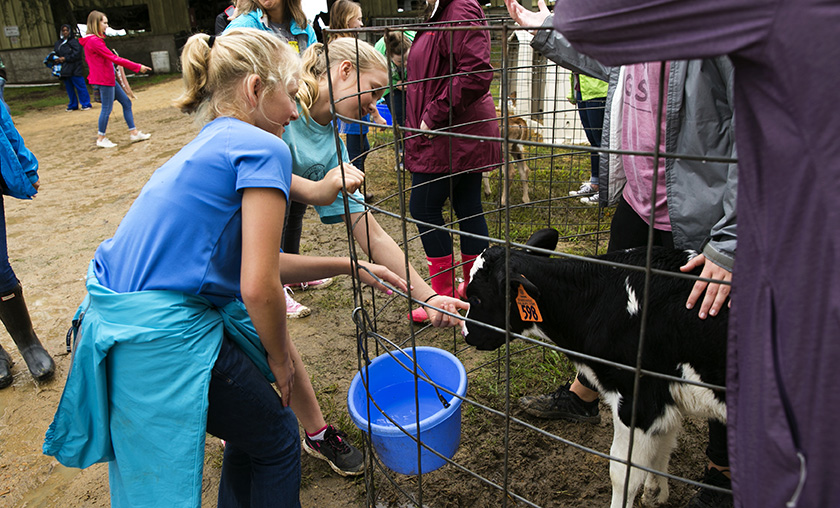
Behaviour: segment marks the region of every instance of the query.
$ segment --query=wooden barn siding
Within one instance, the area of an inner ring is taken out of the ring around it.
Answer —
[[[403,0],[359,0],[361,4],[364,15],[366,19],[377,18],[408,17],[419,14],[418,12],[411,13],[409,12],[398,13],[398,7],[403,4]],[[485,4],[489,3],[491,8],[495,9],[500,8],[504,11],[505,7],[504,0],[478,0],[487,9]],[[536,6],[536,0],[523,0],[519,3],[529,8],[533,5]],[[546,1],[550,5],[554,3],[553,0]]]
[[[58,37],[57,31],[55,32],[52,14],[48,0],[1,0],[0,5],[0,24],[4,26],[17,26],[20,33],[19,42],[13,45],[10,38],[5,36],[5,32],[0,32],[0,49],[22,49],[35,47],[52,46]]]
[[[18,26],[20,33],[19,43],[14,44],[0,31],[0,50],[11,50],[53,46],[58,37],[50,6],[49,0],[1,0],[0,5],[0,26]],[[190,30],[188,10],[188,0],[100,0],[95,2],[96,8],[107,13],[108,8],[131,5],[148,5],[152,35],[172,34]],[[87,2],[83,3],[75,0],[70,2],[74,8],[85,7]],[[87,18],[78,20],[83,24]]]
[[[361,0],[362,9],[365,17],[368,18],[393,16],[397,11],[397,0]]]
[[[187,0],[98,0],[90,3],[73,0],[74,9],[78,6],[94,5],[96,9],[107,13],[109,8],[114,7],[141,5],[146,4],[148,7],[151,29],[154,35],[171,34],[190,30]],[[113,27],[118,29],[122,27]]]

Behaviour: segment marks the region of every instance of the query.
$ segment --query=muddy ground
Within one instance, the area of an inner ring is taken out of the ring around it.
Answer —
[[[65,335],[71,318],[84,293],[83,275],[97,245],[110,236],[152,172],[193,138],[199,128],[169,105],[180,89],[180,81],[172,81],[141,90],[134,105],[137,127],[153,135],[149,141],[130,145],[124,123],[116,108],[109,125],[109,138],[120,146],[113,150],[94,147],[98,105],[92,111],[66,113],[62,107],[30,112],[16,119],[21,135],[40,161],[41,191],[31,203],[5,198],[10,260],[23,285],[34,327],[57,364],[56,380],[36,387],[6,331],[0,331],[0,341],[16,362],[14,385],[0,392],[0,507],[100,507],[109,505],[107,466],[102,463],[82,471],[66,468],[40,453],[44,433],[50,423],[70,365],[65,349]],[[507,484],[510,491],[540,506],[583,507],[608,505],[610,492],[607,461],[518,426],[510,426]],[[329,289],[296,293],[300,301],[313,309],[312,316],[290,322],[291,333],[307,364],[328,420],[338,423],[360,441],[346,415],[346,393],[357,365],[352,317],[353,297],[349,280],[345,276]],[[421,488],[424,506],[502,506],[505,497],[495,488],[454,467],[448,466],[418,478],[395,476],[396,483],[416,496]],[[461,445],[453,460],[498,485],[504,484],[504,419],[471,409],[465,411]],[[301,496],[303,507],[354,507],[366,504],[366,481],[337,477],[325,463],[303,455],[303,486]],[[602,405],[602,423],[592,426],[530,419],[517,410],[514,399],[512,413],[539,428],[606,453],[612,437],[610,411]],[[672,460],[672,473],[696,479],[704,463],[705,423],[688,421]],[[345,256],[348,246],[342,226],[321,226],[310,209],[304,226],[303,253]],[[215,506],[221,459],[221,446],[216,438],[207,436],[203,506]],[[424,331],[417,340],[452,349],[455,343],[469,369],[488,358],[468,350],[450,334]],[[405,506],[409,504],[379,471],[373,477],[377,506]],[[411,335],[394,304],[380,319],[380,333],[403,339]],[[473,377],[494,378],[485,371],[472,371],[468,395],[503,410],[505,399],[478,391],[487,383],[474,381]],[[393,160],[383,154],[369,158],[368,173],[393,180]],[[684,506],[693,488],[671,481],[671,506]],[[401,237],[398,220],[380,220],[395,237]],[[420,254],[414,250],[411,257],[419,268]],[[508,498],[508,506],[522,506]]]

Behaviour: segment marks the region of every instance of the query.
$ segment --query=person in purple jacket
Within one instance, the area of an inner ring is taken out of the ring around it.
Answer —
[[[840,3],[815,0],[781,2],[770,0],[612,0],[603,3],[586,0],[558,0],[553,24],[578,50],[610,66],[643,61],[701,58],[728,53],[735,66],[736,137],[739,148],[738,253],[734,272],[730,324],[727,393],[730,462],[736,507],[840,507],[840,441],[835,437],[840,397],[840,212],[835,204],[840,188],[840,115],[836,114],[840,98],[840,46],[836,30],[840,23]]]
[[[501,164],[501,142],[436,135],[433,131],[499,138],[499,131],[493,99],[489,91],[493,75],[490,59],[490,38],[487,30],[421,31],[417,33],[408,57],[406,127],[431,131],[424,136],[410,135],[405,141],[405,168],[412,173],[412,189],[409,207],[413,219],[437,226],[444,226],[443,205],[448,198],[457,217],[461,231],[487,237],[488,231],[481,204],[481,174]],[[418,223],[431,277],[431,285],[437,294],[451,296],[455,294],[452,243],[449,233]],[[427,0],[429,22],[446,26],[486,26],[483,10],[476,0]],[[460,296],[469,281],[469,271],[475,259],[488,245],[487,240],[462,235],[460,248],[465,283],[457,289]],[[415,322],[424,322],[427,318],[425,310],[421,307],[412,312],[411,319]]]

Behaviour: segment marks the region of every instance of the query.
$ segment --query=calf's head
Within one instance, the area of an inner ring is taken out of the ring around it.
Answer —
[[[506,317],[510,315],[510,332],[519,333],[543,319],[536,303],[540,295],[539,287],[515,268],[528,260],[532,256],[518,251],[511,251],[510,266],[511,270],[509,281],[505,274],[506,258],[505,248],[499,247],[489,247],[477,259],[472,268],[470,282],[465,291],[470,307],[467,318],[483,324],[465,322],[462,331],[466,342],[480,350],[492,350],[504,345],[506,338],[504,331],[507,324]],[[526,244],[548,250],[553,250],[557,244],[558,234],[556,230],[544,229],[533,234]],[[510,294],[510,302],[507,306],[506,294]]]
[[[534,323],[526,320],[536,318],[540,313],[535,304],[530,308],[526,301],[524,314],[520,312],[521,300],[517,302],[517,296],[525,295],[525,299],[538,300],[540,292],[536,285],[522,275],[512,271],[508,287],[505,275],[505,250],[500,247],[491,247],[483,252],[473,266],[470,283],[466,290],[467,298],[470,305],[467,318],[483,324],[465,322],[462,330],[466,342],[480,350],[493,350],[505,344],[506,337],[504,331],[507,325],[506,315],[510,315],[510,331],[519,334]],[[505,301],[508,290],[510,294],[510,305]],[[521,256],[524,254],[512,251],[511,256]]]

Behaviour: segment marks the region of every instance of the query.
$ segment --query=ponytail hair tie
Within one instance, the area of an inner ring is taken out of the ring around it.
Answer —
[[[207,42],[209,48],[212,49],[213,45],[215,41],[216,37],[215,35],[210,35]]]

